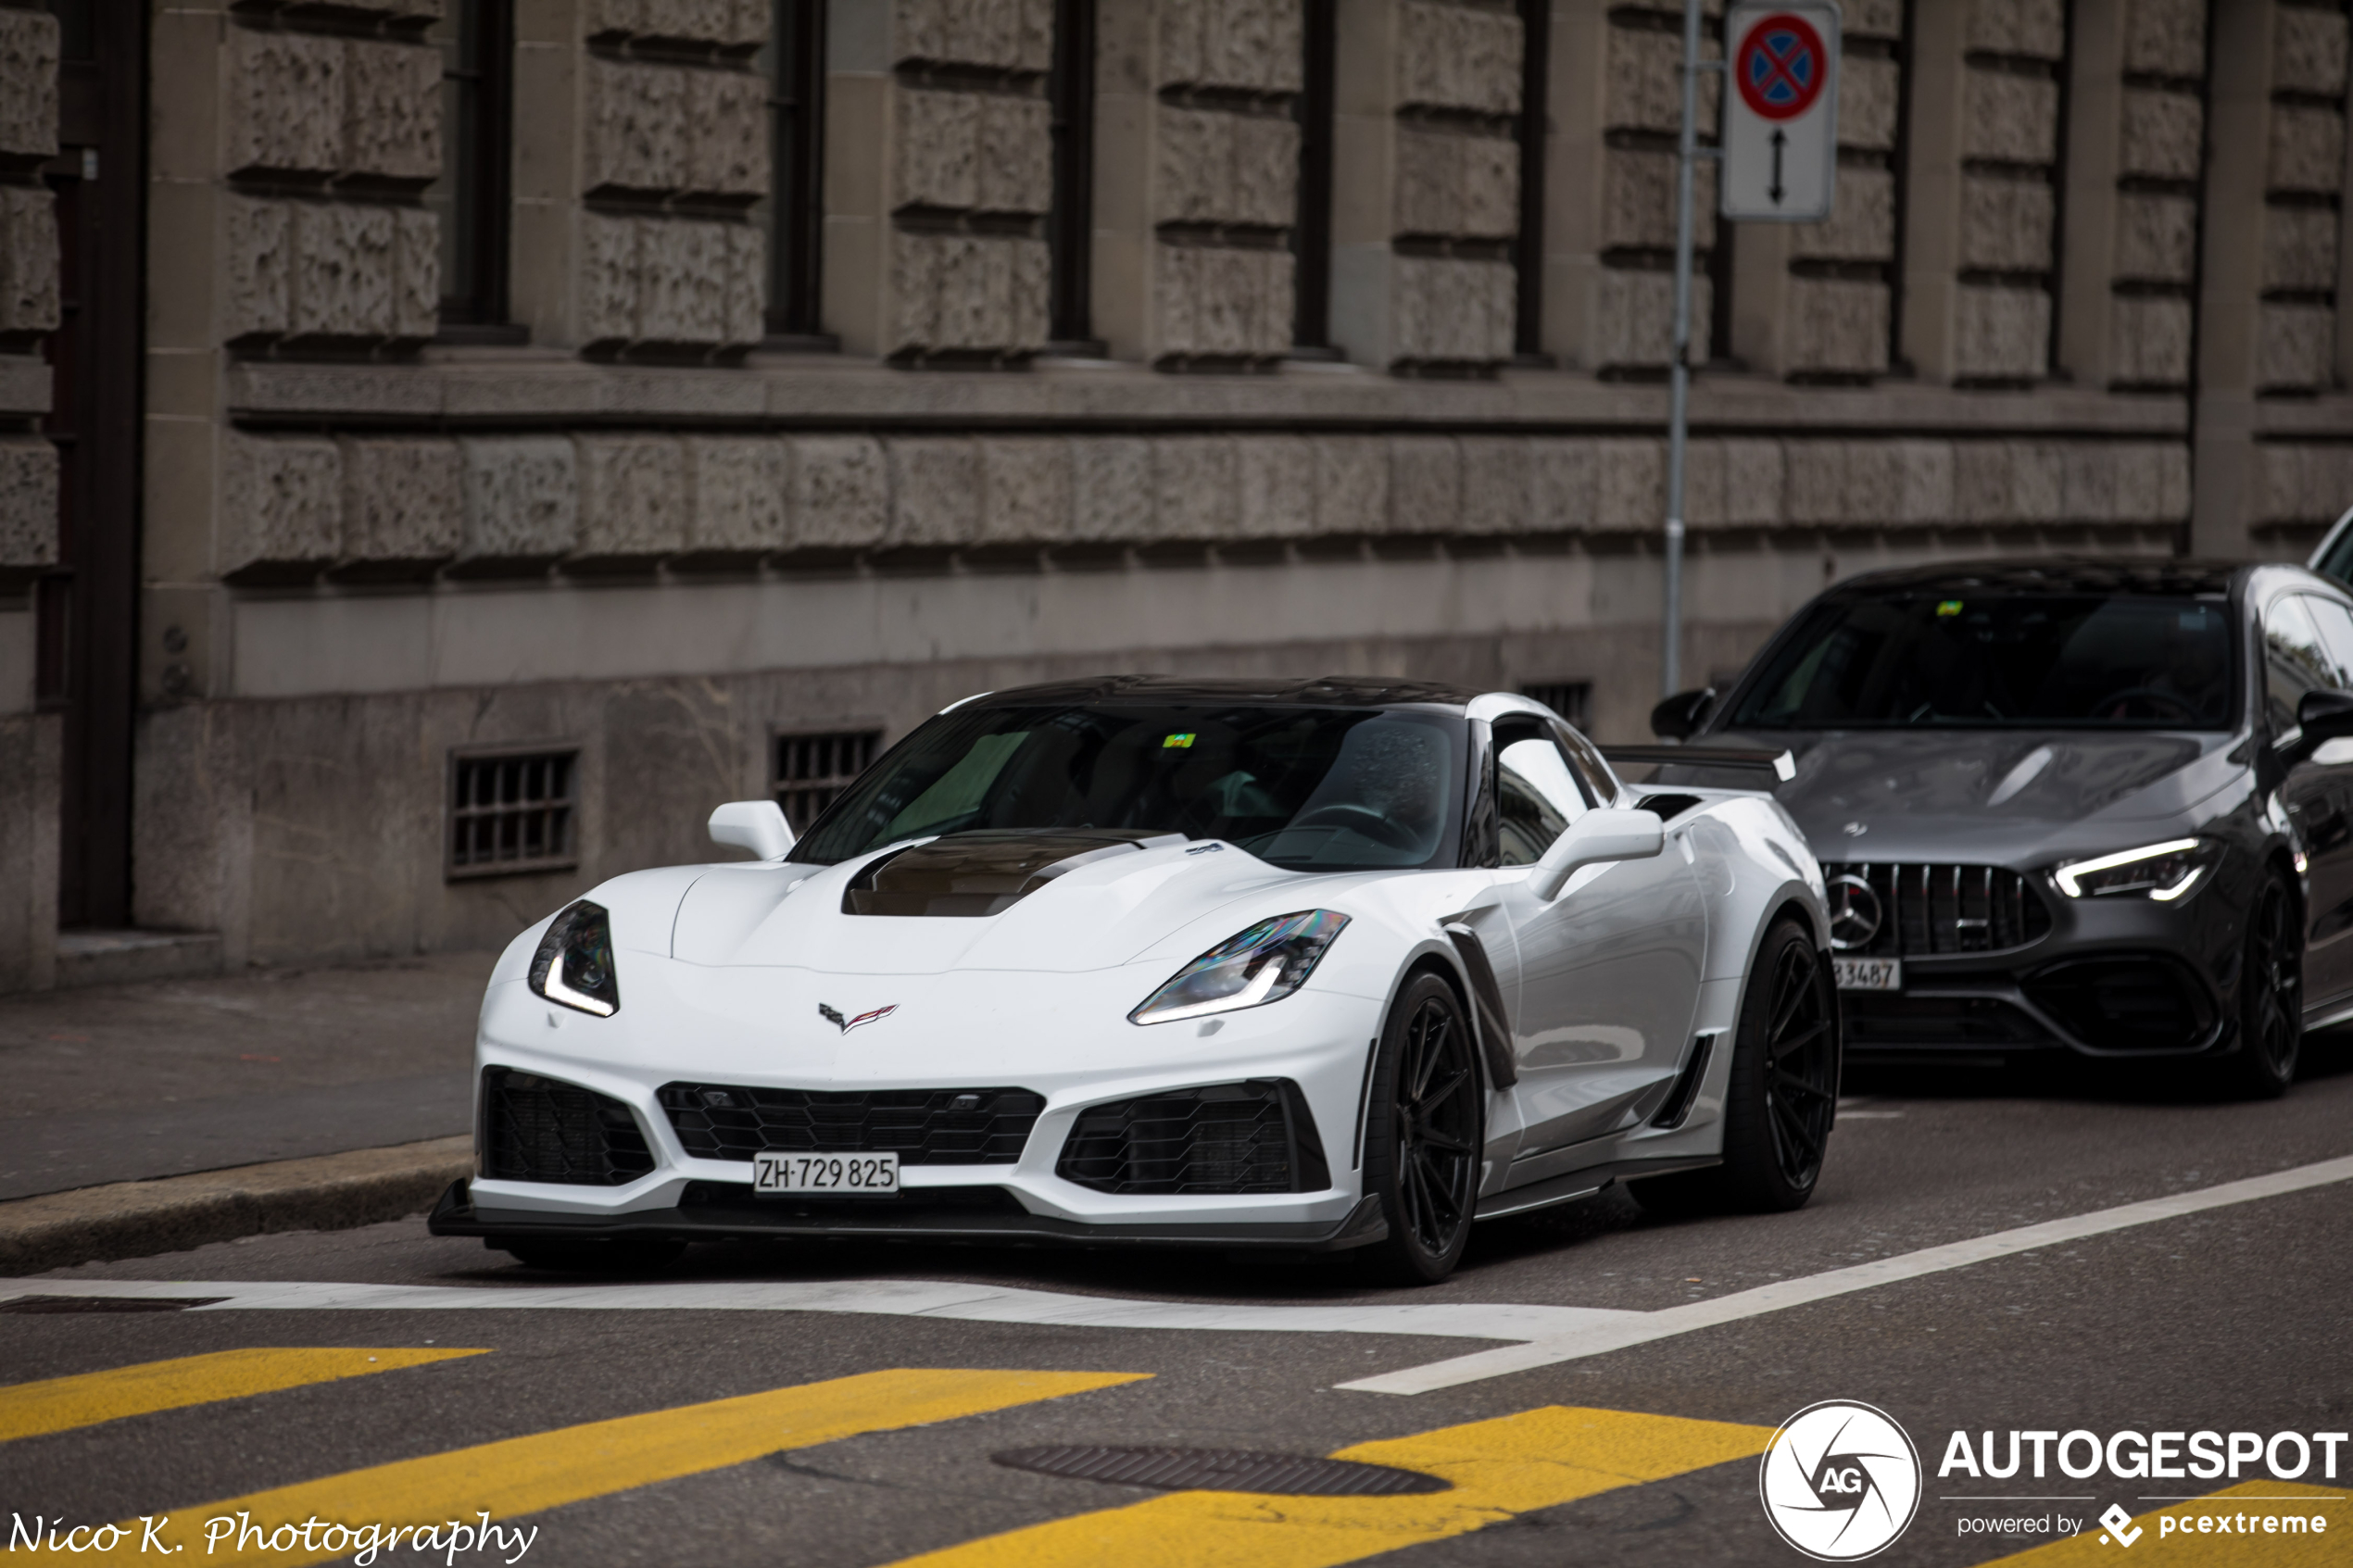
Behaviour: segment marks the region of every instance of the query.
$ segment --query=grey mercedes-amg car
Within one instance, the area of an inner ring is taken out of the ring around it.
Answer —
[[[2063,1050],[2093,1058],[2202,1058],[2241,1093],[2278,1096],[2293,1082],[2303,1031],[2353,1017],[2353,601],[2344,585],[2296,566],[2039,559],[1941,565],[1864,575],[1828,590],[1787,622],[1728,692],[1680,693],[1654,710],[1653,730],[1692,749],[1728,743],[1789,748],[1796,768],[1776,792],[1824,862],[1850,1060],[1984,1059]],[[1705,768],[1665,767],[1653,785],[1708,779]]]

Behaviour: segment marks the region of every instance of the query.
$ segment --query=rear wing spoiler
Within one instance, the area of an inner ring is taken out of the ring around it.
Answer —
[[[1679,765],[1693,767],[1754,770],[1771,772],[1779,783],[1793,780],[1795,771],[1793,754],[1786,749],[1777,751],[1755,747],[1668,746],[1601,746],[1602,756],[1614,764]]]

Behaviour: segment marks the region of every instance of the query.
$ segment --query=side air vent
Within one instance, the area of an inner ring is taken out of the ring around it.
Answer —
[[[1320,1138],[1301,1090],[1287,1079],[1253,1081],[1176,1090],[1088,1109],[1077,1119],[1057,1164],[1057,1174],[1078,1185],[1113,1194],[1185,1194],[1321,1191],[1332,1185]]]
[[[493,1179],[603,1185],[623,1185],[651,1172],[655,1162],[632,1110],[618,1099],[550,1078],[492,1067],[484,1073],[484,1157],[486,1174]]]

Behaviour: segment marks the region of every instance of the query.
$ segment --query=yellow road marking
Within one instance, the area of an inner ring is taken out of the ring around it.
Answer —
[[[0,1387],[0,1441],[54,1433],[146,1413],[179,1409],[487,1352],[472,1348],[247,1348],[149,1362],[102,1372]]]
[[[2144,1564],[2195,1563],[2203,1568],[2298,1568],[2308,1564],[2343,1565],[2349,1552],[2343,1534],[2353,1529],[2353,1512],[2342,1501],[2302,1504],[2282,1499],[2344,1499],[2346,1488],[2310,1486],[2265,1479],[2246,1484],[2134,1517],[2132,1524],[2144,1532],[2133,1540],[2131,1562],[2138,1568]],[[2093,1519],[2080,1535],[1994,1561],[2000,1564],[2031,1564],[2034,1568],[2054,1568],[2081,1561],[2118,1562],[2114,1544],[2102,1544],[2103,1528]],[[2322,1534],[2262,1533],[2259,1518],[2290,1513],[2325,1517],[2328,1529]],[[2232,1519],[2231,1533],[2196,1534],[2194,1522],[2202,1514]],[[2244,1512],[2256,1524],[2254,1533],[2240,1533],[2235,1517]],[[2177,1522],[2171,1534],[2163,1534],[2160,1521],[2170,1516]],[[2191,1531],[2184,1535],[2178,1521],[2190,1520]],[[2241,1500],[2259,1495],[2266,1501]]]
[[[1252,1568],[1323,1568],[1474,1531],[1524,1512],[1762,1453],[1772,1436],[1771,1428],[1590,1409],[1546,1407],[1511,1416],[1344,1449],[1332,1458],[1396,1466],[1441,1476],[1454,1485],[1451,1492],[1381,1498],[1325,1498],[1196,1491],[1171,1494],[1131,1506],[1062,1519],[908,1559],[893,1568],[1194,1568],[1245,1564]]]
[[[1122,1374],[894,1369],[590,1424],[368,1468],[174,1512],[157,1539],[192,1548],[208,1568],[263,1563],[290,1568],[352,1556],[352,1549],[300,1546],[303,1524],[437,1525],[489,1513],[495,1523],[604,1495],[737,1464],[764,1455],[870,1433],[939,1422],[1139,1380],[1151,1374]],[[124,1539],[110,1551],[85,1551],[76,1561],[144,1560],[142,1526],[132,1520]],[[207,1520],[249,1514],[236,1533],[208,1548]],[[245,1524],[260,1528],[262,1542],[290,1525],[296,1542],[293,1549],[274,1549],[245,1537]]]

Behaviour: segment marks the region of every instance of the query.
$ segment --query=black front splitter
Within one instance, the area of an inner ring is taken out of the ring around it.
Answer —
[[[844,1200],[819,1210],[786,1199],[744,1198],[605,1216],[581,1216],[475,1207],[466,1180],[459,1179],[444,1193],[429,1217],[428,1229],[434,1236],[549,1241],[667,1239],[692,1241],[796,1237],[1038,1245],[1207,1248],[1297,1252],[1339,1252],[1382,1241],[1389,1233],[1378,1197],[1367,1195],[1341,1222],[1242,1224],[1126,1224],[1076,1222],[1029,1214],[1007,1195],[1002,1208],[965,1212],[921,1202],[922,1190],[897,1199]]]

